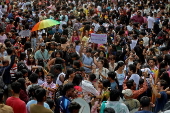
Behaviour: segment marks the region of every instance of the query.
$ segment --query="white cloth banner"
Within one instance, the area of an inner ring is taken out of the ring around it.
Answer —
[[[91,35],[90,42],[93,43],[102,44],[106,44],[107,42],[107,34],[98,34],[92,33]]]

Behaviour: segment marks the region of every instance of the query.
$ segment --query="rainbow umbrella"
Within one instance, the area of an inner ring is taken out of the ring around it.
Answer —
[[[32,31],[35,31],[46,28],[59,24],[60,24],[60,22],[52,19],[45,19],[47,20],[43,20],[39,22],[35,25],[34,26],[32,29]]]

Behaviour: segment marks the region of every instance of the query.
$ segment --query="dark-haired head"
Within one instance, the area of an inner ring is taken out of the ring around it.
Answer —
[[[50,107],[50,109],[53,109],[55,104],[54,105],[54,101],[51,99],[47,99],[46,101],[47,103]]]
[[[89,82],[90,80],[91,82],[95,80],[96,79],[96,75],[92,73],[88,75]]]
[[[18,78],[23,78],[23,73],[20,71],[16,72],[14,75],[16,80],[20,79]]]
[[[21,84],[18,82],[14,82],[11,84],[12,92],[12,93],[19,94],[19,93],[21,89]]]
[[[39,88],[35,90],[35,97],[37,100],[37,102],[42,102],[46,101],[46,90],[42,88]]]
[[[81,107],[77,102],[71,102],[69,106],[68,107],[68,108],[70,112],[71,113],[78,113],[78,112]]]
[[[68,40],[64,37],[60,37],[62,38],[60,40],[61,44],[65,44],[67,41]]]
[[[110,93],[110,101],[118,101],[120,98],[120,91],[116,89],[115,90],[111,90]]]
[[[170,83],[169,73],[165,72],[164,71],[160,77],[161,80],[165,80],[167,83]]]
[[[81,75],[80,74],[76,74],[74,77],[73,81],[72,82],[75,86],[79,86],[83,79]]]
[[[146,96],[142,96],[144,97],[141,97],[140,102],[141,106],[144,107],[149,107],[150,105],[150,98]]]
[[[34,73],[33,73],[29,76],[29,80],[30,80],[32,84],[38,83],[38,74]]]
[[[65,77],[65,81],[66,80],[68,79],[70,75],[74,74],[74,72],[75,72],[73,68],[68,68],[70,69],[67,69]]]
[[[33,85],[29,88],[31,89],[28,89],[28,93],[29,97],[33,98],[34,100],[35,96],[35,93],[36,89],[41,88],[41,86],[37,85]]]
[[[127,88],[130,89],[134,90],[136,87],[135,83],[133,79],[129,80],[126,82],[126,84]]]
[[[44,72],[43,68],[39,67],[41,68],[37,68],[35,72],[38,76],[40,78],[43,80],[44,80]]]
[[[46,75],[46,80],[48,84],[51,84],[53,80],[54,76],[53,74],[49,73]]]
[[[25,52],[21,52],[20,57],[20,61],[22,61],[23,59],[23,62],[26,58],[26,53]]]
[[[110,87],[110,81],[106,79],[107,80],[99,80],[99,82],[101,82],[103,86],[103,88],[107,88]]]
[[[114,109],[110,107],[111,108],[106,108],[104,109],[104,113],[115,113],[115,110]]]
[[[74,87],[73,83],[68,83],[64,85],[62,91],[63,91],[63,95],[68,97],[72,97],[72,92],[74,95]]]
[[[116,71],[120,68],[122,68],[123,71],[125,63],[122,61],[118,61],[116,68],[115,66],[115,71]]]
[[[60,73],[62,70],[62,65],[60,64],[56,64],[55,63],[54,68],[56,72],[56,73]]]
[[[131,74],[136,73],[136,66],[132,64],[130,64],[129,67],[129,72],[131,72]]]
[[[25,91],[26,91],[25,79],[24,78],[20,78],[16,81],[19,82],[21,85],[21,89]]]

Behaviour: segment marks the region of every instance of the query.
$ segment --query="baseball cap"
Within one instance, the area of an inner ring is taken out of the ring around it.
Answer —
[[[129,97],[133,95],[133,93],[131,89],[126,89],[122,91],[123,94]]]

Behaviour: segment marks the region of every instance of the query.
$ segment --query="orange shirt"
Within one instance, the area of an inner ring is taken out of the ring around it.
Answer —
[[[137,99],[139,95],[140,95],[146,91],[148,87],[147,88],[147,83],[145,81],[143,84],[143,87],[138,90],[132,90],[133,94],[133,98],[136,99]],[[125,89],[123,90],[128,89],[126,85],[127,80],[125,80],[123,84],[123,89]]]

